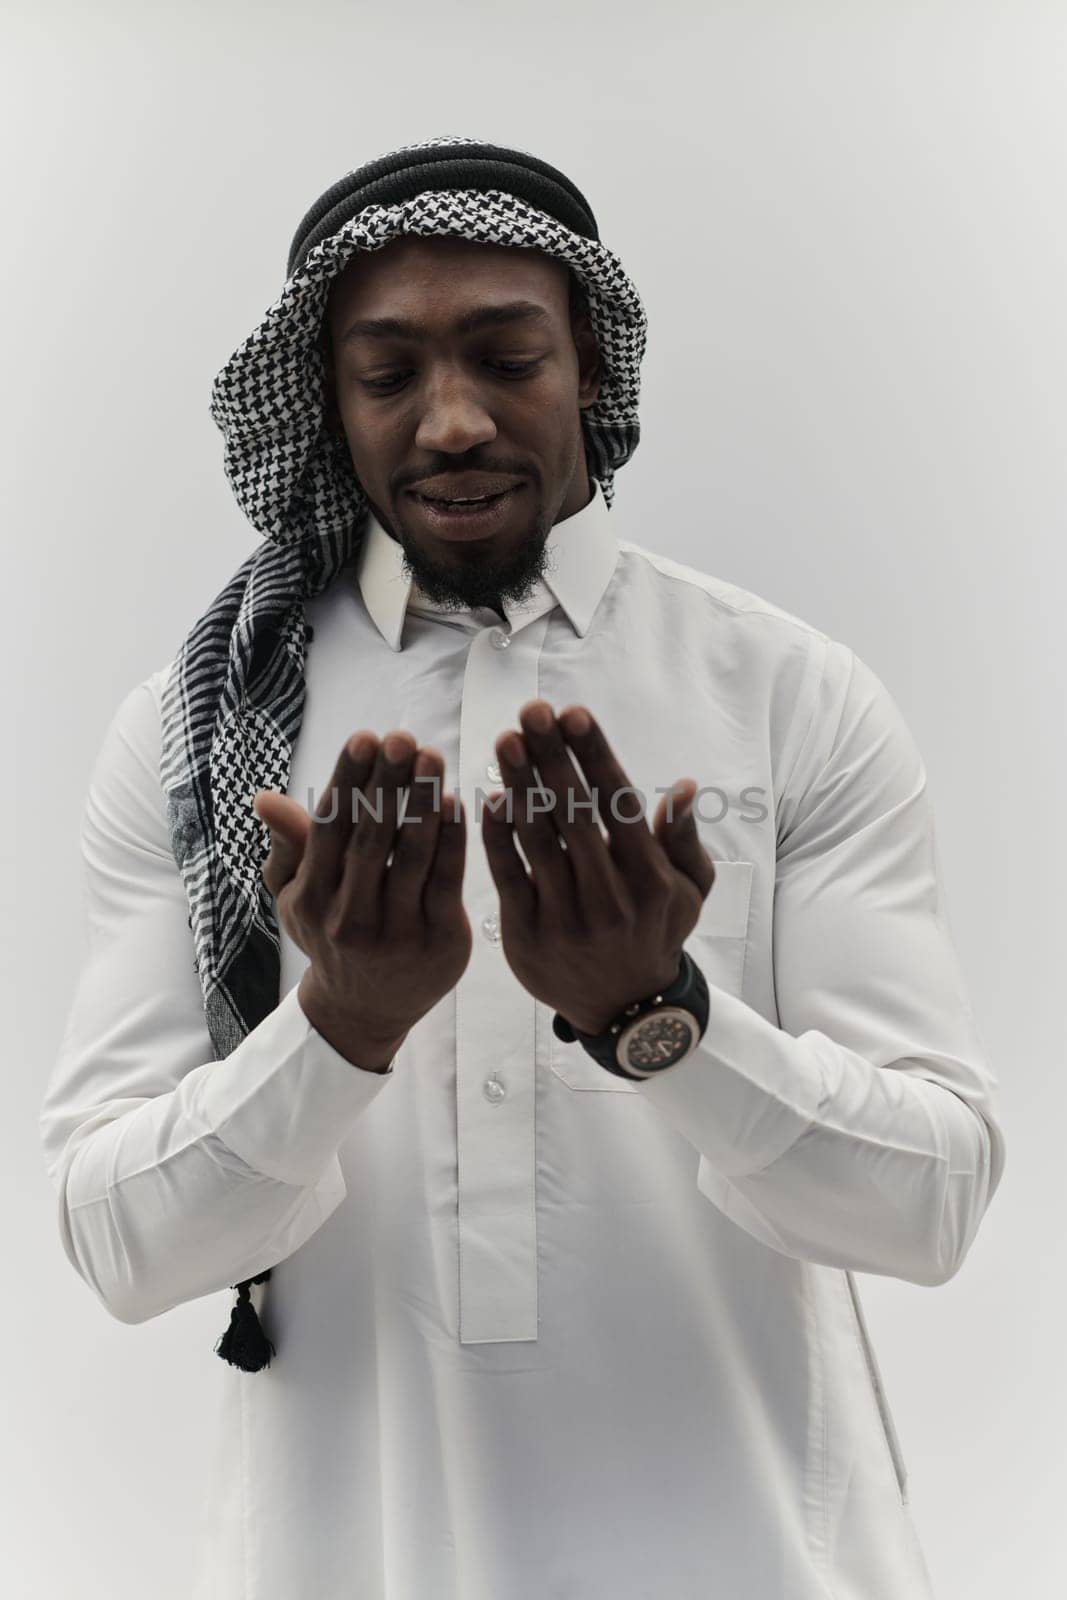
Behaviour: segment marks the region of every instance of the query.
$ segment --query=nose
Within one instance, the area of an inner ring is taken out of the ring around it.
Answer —
[[[495,424],[475,388],[460,375],[453,372],[440,374],[427,383],[424,390],[425,399],[416,434],[416,445],[430,453],[462,453],[477,445],[493,441],[497,432]]]

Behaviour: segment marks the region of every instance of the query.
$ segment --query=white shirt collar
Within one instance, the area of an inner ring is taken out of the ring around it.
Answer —
[[[522,622],[559,604],[579,636],[584,636],[615,569],[619,546],[610,520],[613,513],[605,501],[600,483],[594,479],[592,497],[582,509],[552,526],[546,544],[548,569],[521,607],[506,601],[505,610],[509,622]],[[472,612],[431,602],[412,577],[402,571],[403,551],[370,509],[364,536],[356,561],[356,577],[365,605],[384,640],[395,652],[402,649],[403,624],[408,609],[470,619]]]

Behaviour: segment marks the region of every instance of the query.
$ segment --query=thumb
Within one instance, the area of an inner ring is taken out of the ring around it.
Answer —
[[[681,779],[662,799],[656,813],[654,832],[673,865],[695,883],[705,898],[714,880],[714,869],[710,855],[701,843],[692,810],[697,785],[690,779]],[[667,811],[673,797],[673,813],[671,820],[667,821]]]
[[[270,850],[261,867],[264,881],[271,894],[276,897],[280,890],[295,874],[304,854],[310,822],[306,811],[296,801],[270,790],[258,790],[254,796],[252,808],[255,815],[266,825],[270,832]]]

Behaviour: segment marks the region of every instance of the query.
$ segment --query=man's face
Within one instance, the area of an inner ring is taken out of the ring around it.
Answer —
[[[599,351],[588,315],[572,320],[569,302],[570,278],[565,264],[540,252],[440,237],[405,236],[377,251],[358,254],[332,283],[324,320],[327,426],[344,434],[358,478],[381,525],[404,549],[404,565],[431,599],[443,605],[470,607],[523,600],[542,573],[549,529],[587,504],[592,494],[582,440],[579,411],[595,402],[599,386]],[[473,496],[503,484],[514,485],[487,514],[435,519],[422,494]],[[528,313],[460,329],[462,317],[523,302]],[[384,319],[407,325],[386,331],[352,326]]]

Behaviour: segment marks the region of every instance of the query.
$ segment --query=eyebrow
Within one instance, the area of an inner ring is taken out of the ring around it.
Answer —
[[[522,320],[539,320],[551,323],[551,317],[543,306],[531,301],[514,301],[508,303],[478,307],[461,315],[452,325],[452,332],[467,333],[486,327],[502,325]],[[356,320],[345,330],[340,342],[346,344],[360,336],[386,338],[428,339],[431,335],[431,330],[423,324],[389,317]]]

